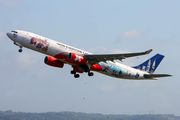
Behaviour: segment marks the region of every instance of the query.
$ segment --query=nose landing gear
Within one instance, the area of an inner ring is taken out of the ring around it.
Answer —
[[[20,49],[17,51],[22,52],[23,51],[21,46]]]
[[[22,52],[23,51],[22,48],[23,46],[20,44],[16,42],[13,43],[21,48],[17,51]]]

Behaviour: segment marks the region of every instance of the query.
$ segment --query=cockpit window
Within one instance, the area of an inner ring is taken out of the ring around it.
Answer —
[[[12,31],[10,32],[19,33],[16,31]]]
[[[13,32],[13,37],[17,38],[17,33],[19,32],[15,31],[10,31]]]

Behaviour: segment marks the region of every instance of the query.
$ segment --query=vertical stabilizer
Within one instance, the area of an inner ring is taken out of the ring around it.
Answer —
[[[156,69],[164,57],[164,56],[160,54],[156,54],[156,55],[149,59],[143,63],[137,66],[133,67],[134,68],[142,70],[140,71],[145,71],[151,74],[153,74],[153,73]]]

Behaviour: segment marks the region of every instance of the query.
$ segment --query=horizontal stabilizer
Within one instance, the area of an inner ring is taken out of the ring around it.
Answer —
[[[165,74],[145,74],[144,77],[147,78],[152,79],[150,78],[154,78],[165,77],[169,77],[173,75]]]

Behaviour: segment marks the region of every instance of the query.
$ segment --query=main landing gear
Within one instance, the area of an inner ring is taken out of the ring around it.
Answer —
[[[78,74],[76,74],[76,72],[72,70],[72,71],[69,73],[74,74],[74,78],[79,78],[81,76]]]
[[[93,76],[95,74],[92,72],[88,72],[88,76]]]
[[[76,72],[72,70],[72,71],[69,73],[74,74],[74,78],[79,78],[81,76],[78,74],[76,74]],[[94,74],[94,73],[89,71],[88,74],[88,76],[93,76]]]
[[[88,76],[93,76],[94,74],[94,73],[89,71],[91,70],[87,68],[86,70],[85,68],[85,72],[88,72]]]

